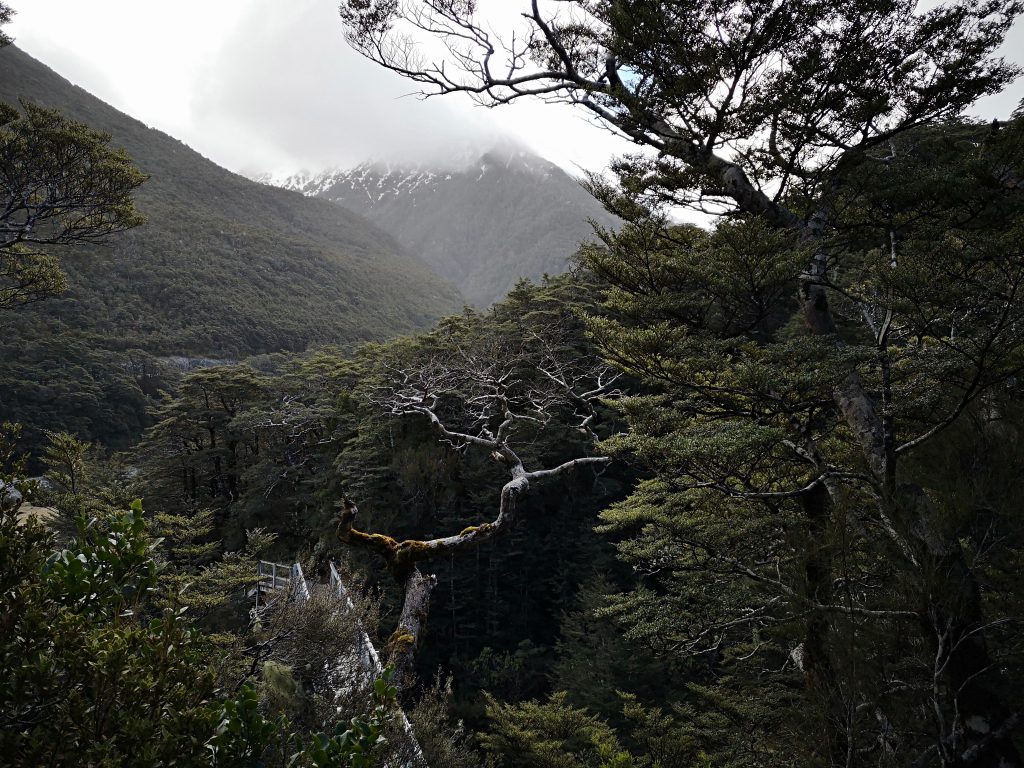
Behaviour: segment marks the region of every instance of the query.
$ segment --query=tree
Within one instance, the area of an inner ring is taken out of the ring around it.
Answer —
[[[64,290],[65,282],[56,257],[38,247],[101,242],[112,234],[140,225],[144,220],[134,207],[131,195],[147,178],[133,166],[125,151],[109,148],[110,136],[63,117],[59,112],[23,102],[21,112],[10,104],[0,103],[0,227],[0,307],[34,301]]]
[[[228,548],[241,548],[244,529],[261,526],[277,534],[272,553],[283,561],[301,560],[311,574],[340,558],[382,593],[384,616],[398,618],[404,595],[373,553],[338,545],[334,502],[343,494],[360,501],[357,529],[386,532],[396,540],[427,540],[489,521],[508,470],[482,449],[452,450],[420,414],[395,418],[381,399],[399,368],[412,370],[430,355],[457,363],[459,349],[486,342],[499,354],[525,347],[528,361],[539,361],[542,347],[532,334],[544,334],[561,358],[597,361],[576,309],[597,306],[592,286],[562,276],[537,287],[524,283],[492,311],[449,320],[447,333],[365,347],[349,359],[330,349],[294,358],[276,356],[252,361],[252,366],[223,366],[188,376],[175,397],[167,400],[134,463],[148,504],[176,517],[165,536],[174,537],[172,552],[181,552],[180,534],[211,523]],[[547,672],[562,610],[599,559],[610,564],[615,550],[592,531],[597,512],[609,501],[621,497],[623,467],[602,466],[599,472],[579,471],[563,474],[558,482],[536,483],[516,501],[516,520],[503,536],[480,541],[462,557],[440,557],[429,564],[440,585],[432,591],[427,637],[416,654],[417,674],[428,679],[441,665],[454,675],[454,704],[471,729],[483,715],[482,687],[504,697],[547,693]],[[514,446],[527,468],[556,466],[566,458],[587,455],[593,438],[559,409],[545,429],[522,430]],[[196,579],[192,557],[179,568],[182,583]],[[529,362],[517,368],[516,376],[537,376]],[[193,585],[190,599],[193,613],[202,608]],[[222,491],[233,483],[237,492],[232,498]],[[215,515],[194,512],[209,505]],[[238,482],[225,480],[228,466]],[[447,405],[441,415],[456,417]]]
[[[91,516],[78,515],[75,534],[64,548],[56,549],[53,534],[35,518],[18,519],[17,504],[5,499],[0,514],[0,708],[0,744],[7,764],[14,766],[82,764],[120,766],[367,766],[382,764],[402,745],[399,738],[385,749],[385,734],[402,733],[393,723],[395,688],[389,685],[391,670],[365,684],[342,702],[332,697],[316,730],[297,727],[272,707],[261,706],[272,677],[255,663],[236,685],[232,678],[238,662],[230,656],[226,633],[205,634],[181,599],[198,597],[199,608],[210,608],[216,589],[236,591],[253,577],[254,563],[248,553],[237,553],[188,572],[188,582],[171,571],[182,552],[166,552],[164,541],[153,536],[153,528],[168,527],[166,516],[149,521],[136,500],[124,512],[88,497]],[[294,631],[281,633],[293,642],[316,643],[296,660],[310,666],[307,674],[324,675],[326,653],[351,650],[352,629],[335,604],[324,600],[309,613],[285,606]],[[6,485],[21,475],[25,463],[12,452],[16,430],[5,424],[0,429],[0,477]],[[318,644],[309,631],[320,623],[322,633]],[[245,571],[246,577],[239,581],[235,570]],[[25,494],[30,485],[16,481]],[[356,715],[341,720],[342,711]]]
[[[289,558],[312,537],[331,534],[331,510],[317,517],[333,477],[332,465],[354,425],[349,392],[362,373],[356,364],[326,349],[308,356],[280,361],[276,376],[261,372],[247,364],[219,366],[190,373],[182,380],[174,398],[167,400],[155,414],[159,422],[148,432],[140,450],[148,478],[146,492],[170,509],[182,511],[208,507],[216,512],[220,535],[233,546],[242,541],[246,530],[255,527],[274,527]]]
[[[866,265],[848,252],[850,272],[833,277],[845,342],[837,351],[822,346],[783,314],[753,322],[746,332],[729,331],[750,321],[739,310],[745,304],[756,318],[759,296],[789,293],[771,286],[771,272],[785,267],[789,255],[760,250],[771,241],[748,224],[721,226],[713,233],[655,228],[639,233],[629,227],[584,257],[616,285],[611,301],[623,314],[591,327],[612,357],[647,380],[652,394],[624,402],[634,432],[618,446],[639,456],[657,473],[628,501],[603,515],[609,530],[632,534],[620,554],[648,577],[647,587],[617,602],[616,615],[666,654],[704,655],[730,671],[729,689],[741,675],[760,676],[761,696],[770,695],[762,669],[775,669],[781,685],[796,672],[807,679],[806,703],[792,708],[792,738],[812,729],[796,713],[806,707],[818,713],[830,749],[868,748],[889,729],[901,735],[900,756],[930,747],[911,736],[923,711],[948,713],[942,739],[955,745],[956,712],[979,708],[997,722],[1013,722],[1012,709],[999,710],[1000,696],[1011,707],[1020,629],[1013,626],[1020,606],[990,603],[994,583],[985,574],[1014,560],[1021,532],[1002,500],[1014,451],[994,446],[1018,430],[1013,379],[1020,364],[1019,301],[1020,248],[1002,244],[1006,234],[1020,230],[1019,212],[1000,224],[997,204],[977,230],[967,231],[946,220],[929,235],[921,218],[904,232],[895,268],[888,249],[877,249]],[[884,401],[898,473],[892,496],[869,469],[831,395],[852,367],[867,392]],[[823,517],[805,498],[822,485],[835,500]],[[870,326],[874,315],[889,325],[888,339],[877,345]],[[942,172],[958,179],[963,171],[941,154]],[[811,445],[821,452],[823,466],[800,454]],[[866,317],[851,295],[873,297]],[[999,542],[978,546],[990,525]],[[885,288],[860,282],[869,276],[885,278]],[[880,730],[869,719],[881,713],[887,724]],[[936,201],[917,191],[926,211]],[[941,455],[949,475],[934,471]],[[773,268],[751,282],[759,266]],[[769,744],[780,734],[761,734]],[[986,641],[968,648],[984,632]]]
[[[614,733],[604,722],[580,709],[567,705],[565,694],[555,694],[546,704],[529,703],[519,707],[507,707],[491,699],[488,703],[488,713],[494,723],[492,731],[481,738],[482,746],[509,768],[631,768],[636,764],[630,754],[621,747]]]
[[[533,96],[576,104],[648,151],[613,163],[614,182],[592,176],[591,190],[628,224],[582,256],[585,264],[611,283],[608,319],[591,327],[612,361],[645,378],[653,394],[623,402],[633,435],[610,446],[641,455],[657,473],[630,501],[608,513],[610,526],[641,533],[622,545],[623,556],[651,573],[652,586],[622,600],[618,616],[669,653],[704,654],[754,678],[767,666],[803,677],[806,692],[791,708],[791,727],[761,733],[768,744],[805,734],[795,762],[850,764],[866,749],[903,764],[1020,765],[1005,660],[1014,654],[1013,612],[989,618],[979,576],[1017,551],[1008,532],[998,553],[964,537],[992,514],[988,502],[947,493],[924,457],[947,450],[957,429],[988,443],[1006,423],[1021,362],[1020,123],[987,130],[956,120],[966,106],[1008,84],[1017,71],[992,55],[1022,5],[1012,0],[946,4],[922,13],[911,0],[869,0],[843,5],[815,2],[673,3],[633,0],[528,4],[515,36],[491,33],[473,3],[350,0],[340,7],[350,42],[366,56],[423,85],[425,93],[468,93],[489,106]],[[709,232],[673,225],[665,208],[681,205],[727,216]],[[445,43],[447,55],[434,64],[419,55],[412,35],[425,33]]]
[[[79,440],[67,432],[49,432],[45,432],[48,442],[43,459],[47,467],[47,480],[61,493],[73,495],[81,492],[87,476],[87,461],[92,446]]]
[[[614,396],[617,375],[599,361],[568,354],[556,324],[543,333],[527,325],[490,329],[480,316],[471,314],[446,320],[436,332],[408,345],[395,345],[385,359],[371,400],[393,418],[426,420],[439,439],[454,451],[483,450],[509,474],[499,493],[494,519],[464,528],[459,533],[436,538],[397,540],[391,536],[363,532],[354,527],[358,509],[347,497],[342,501],[337,530],[341,542],[365,548],[379,555],[404,594],[401,616],[388,644],[389,662],[395,666],[400,685],[413,680],[412,666],[437,577],[422,573],[418,565],[470,551],[515,527],[517,502],[535,482],[567,474],[578,468],[608,464],[608,457],[584,455],[561,461],[554,467],[529,469],[531,444],[544,429],[573,430],[583,437],[583,450],[597,438],[595,428],[602,400]]]
[[[10,22],[15,12],[10,6],[5,3],[0,3],[0,28]],[[12,42],[11,38],[0,29],[0,47],[4,47]]]
[[[79,536],[68,548],[52,553],[52,536],[36,521],[19,522],[6,512],[0,520],[5,591],[0,606],[0,624],[5,627],[0,655],[2,663],[0,742],[11,765],[62,764],[69,760],[114,765],[195,765],[201,760],[204,734],[212,731],[207,699],[214,691],[214,673],[206,662],[203,640],[195,636],[178,607],[148,617],[139,611],[156,585],[158,573],[140,504],[130,511],[90,522],[80,520]]]

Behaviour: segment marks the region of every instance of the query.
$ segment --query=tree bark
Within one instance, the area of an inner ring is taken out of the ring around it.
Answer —
[[[846,751],[843,730],[833,728],[832,724],[842,721],[839,703],[836,698],[836,673],[829,646],[832,627],[828,612],[814,609],[808,618],[802,649],[802,668],[809,694],[821,704],[825,716],[822,748],[829,755],[831,764],[840,764]],[[828,530],[832,516],[834,501],[825,483],[818,483],[800,498],[808,528],[809,544],[804,565],[806,597],[810,605],[832,605],[834,601],[832,552],[828,539]]]
[[[950,532],[941,531],[938,511],[923,489],[915,484],[904,484],[900,489],[900,500],[912,521],[911,536],[921,551],[920,557],[926,581],[924,588],[925,605],[921,609],[926,636],[934,637],[934,695],[938,723],[939,753],[944,765],[1019,768],[1024,765],[1011,737],[1019,713],[1013,713],[989,683],[988,676],[999,672],[992,663],[985,636],[986,621],[982,608],[980,586],[968,563],[959,540]]]
[[[466,528],[456,535],[427,540],[405,540],[400,542],[389,536],[362,532],[353,527],[358,511],[357,506],[347,499],[342,500],[336,535],[342,542],[361,546],[375,552],[384,560],[391,575],[402,588],[404,595],[403,607],[398,627],[388,641],[389,663],[395,664],[397,683],[400,688],[412,683],[415,656],[429,611],[430,596],[436,583],[436,576],[422,574],[417,563],[438,559],[474,549],[480,544],[510,529],[515,524],[516,498],[528,489],[531,480],[554,476],[583,465],[608,463],[608,457],[584,457],[568,461],[552,469],[527,472],[516,454],[506,446],[497,446],[503,458],[512,464],[510,471],[512,478],[501,489],[498,513],[492,522]]]
[[[536,40],[547,44],[551,53],[540,71],[522,71],[529,56],[518,56],[507,73],[489,69],[495,51],[488,30],[475,26],[472,6],[447,3],[428,4],[439,18],[433,31],[441,36],[469,40],[481,50],[479,63],[466,69],[468,80],[453,79],[443,67],[426,68],[417,60],[401,58],[406,47],[381,44],[391,28],[357,12],[362,4],[349,2],[343,10],[353,43],[372,59],[441,93],[464,92],[486,97],[492,106],[530,95],[545,98],[563,97],[586,108],[639,143],[715,179],[717,196],[733,200],[736,211],[759,216],[776,229],[791,231],[817,249],[799,284],[802,315],[811,334],[830,337],[841,344],[828,303],[825,268],[828,262],[822,245],[828,218],[819,212],[806,219],[753,184],[741,165],[715,153],[717,128],[704,129],[704,136],[683,119],[672,124],[671,111],[658,111],[664,105],[646,95],[635,95],[618,75],[619,63],[613,51],[608,50],[600,76],[579,64],[587,60],[563,43],[568,39],[555,22],[546,22],[536,1],[525,15],[536,26]],[[863,387],[856,372],[852,370],[833,392],[833,403],[860,446],[865,464],[884,489],[882,505],[897,535],[908,537],[920,556],[908,558],[911,568],[932,567],[931,575],[920,574],[920,583],[933,585],[918,610],[953,638],[939,673],[947,689],[958,693],[964,722],[977,722],[977,731],[990,729],[966,748],[971,755],[994,754],[995,734],[1013,719],[992,720],[1003,711],[993,690],[985,690],[983,670],[988,662],[978,588],[955,535],[942,533],[920,486],[905,486],[916,502],[897,501],[895,452],[891,449],[893,430],[890,416],[881,419],[877,405]],[[802,499],[812,539],[806,574],[810,596],[831,582],[830,563],[822,549],[833,503],[826,488],[816,487]],[[855,152],[960,108],[958,100],[931,94],[921,105],[905,100],[906,112],[900,121],[885,131],[869,120]],[[814,615],[806,639],[809,670],[827,665],[827,622]],[[1001,755],[1008,766],[1020,766],[1020,759],[1005,749]],[[753,77],[752,59],[737,66]],[[731,94],[718,116],[723,120],[732,105]],[[966,32],[973,20],[966,16],[958,28]],[[385,15],[402,16],[398,5]],[[467,52],[460,61],[466,66],[473,57]],[[922,45],[917,51],[927,59],[928,49]],[[832,167],[842,166],[842,155]],[[826,80],[826,88],[839,85]]]
[[[394,666],[396,685],[400,688],[405,688],[415,680],[414,664],[416,652],[420,643],[428,614],[431,595],[437,581],[436,576],[422,574],[417,567],[413,567],[403,583],[404,595],[403,607],[398,625],[387,644],[388,664]]]

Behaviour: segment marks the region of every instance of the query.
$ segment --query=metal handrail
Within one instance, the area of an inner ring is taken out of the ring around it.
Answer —
[[[309,589],[300,564],[296,562],[291,568],[289,580],[293,599],[303,602],[309,601],[310,595]]]
[[[255,611],[257,616],[261,609],[260,600],[261,594],[274,592],[278,590],[287,588],[290,593],[294,593],[293,585],[297,585],[302,594],[300,600],[308,599],[309,593],[299,564],[291,565],[281,564],[271,561],[257,561],[257,579],[253,594],[256,602]]]
[[[364,668],[370,668],[378,677],[383,671],[383,665],[376,649],[360,621],[360,655]],[[346,589],[333,561],[329,561],[329,582],[332,592],[339,598],[345,601],[346,607],[350,612],[355,610],[354,604]]]
[[[275,589],[288,585],[295,566],[287,565],[269,561],[258,561],[257,568],[258,584],[262,584],[266,586],[264,579],[270,577],[269,589]]]
[[[383,672],[384,668],[377,651],[361,622],[357,618],[360,635],[360,661],[364,669],[372,670],[375,677],[379,677]],[[333,561],[329,561],[329,586],[337,598],[344,599],[347,611],[355,611],[355,606],[339,574]],[[409,738],[419,764],[425,764],[424,757],[413,727],[403,708],[397,708],[403,729]]]
[[[289,590],[288,598],[304,602],[310,600],[310,591],[300,564],[284,565],[269,561],[259,561],[257,565],[256,610],[259,611],[259,598],[261,586],[273,591],[286,586]],[[379,677],[384,669],[377,650],[361,622],[357,618],[359,634],[359,659],[364,671],[372,673],[374,677]],[[344,602],[346,612],[355,612],[355,606],[333,561],[329,561],[329,590],[335,597]],[[398,711],[403,728],[410,740],[419,763],[423,764],[423,755],[411,723],[403,710],[399,707]],[[336,693],[339,697],[343,689],[339,689]],[[269,586],[266,580],[269,576]]]

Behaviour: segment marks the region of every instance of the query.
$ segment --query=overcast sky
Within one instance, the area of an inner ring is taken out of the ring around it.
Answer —
[[[588,123],[579,111],[532,102],[487,111],[458,96],[423,101],[408,95],[413,85],[363,59],[344,44],[336,0],[179,0],[173,3],[144,0],[8,0],[18,13],[8,30],[20,47],[73,82],[121,110],[180,139],[225,167],[241,172],[314,170],[388,156],[404,159],[460,157],[468,146],[481,148],[499,133],[522,142],[564,167],[603,168],[612,154],[629,149],[631,145]],[[1024,95],[1024,83],[1019,81],[1011,91],[981,106],[982,115],[1005,117]],[[1017,24],[1003,54],[1024,60],[1024,23]],[[502,8],[513,8],[512,0],[500,0]]]

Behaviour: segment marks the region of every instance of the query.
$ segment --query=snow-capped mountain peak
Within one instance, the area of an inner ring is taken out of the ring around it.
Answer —
[[[368,217],[457,286],[470,302],[484,307],[503,296],[521,277],[535,279],[564,271],[579,243],[592,235],[587,219],[596,219],[609,226],[615,223],[572,177],[548,161],[515,145],[498,145],[484,152],[465,150],[457,162],[425,163],[365,162],[352,168],[278,175],[265,174],[255,179],[334,202]]]

